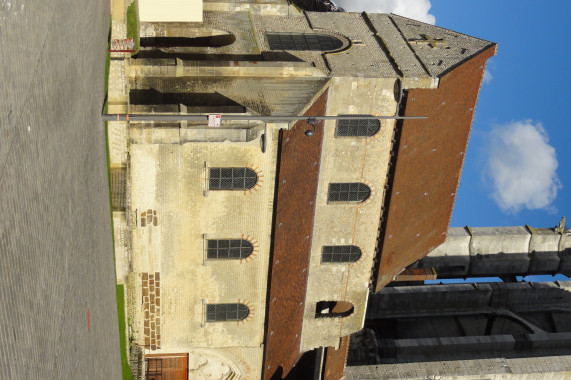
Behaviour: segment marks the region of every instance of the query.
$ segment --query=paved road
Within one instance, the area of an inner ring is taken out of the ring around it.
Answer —
[[[88,0],[0,0],[0,379],[121,379],[121,368],[114,284],[114,273],[106,166],[104,129],[99,117],[104,90],[105,49],[109,24],[109,2]]]

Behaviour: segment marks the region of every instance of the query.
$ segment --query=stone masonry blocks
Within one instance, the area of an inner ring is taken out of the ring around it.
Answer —
[[[160,319],[160,275],[159,271],[154,273],[142,273],[142,288],[143,302],[144,324],[144,345],[154,351],[161,348]]]

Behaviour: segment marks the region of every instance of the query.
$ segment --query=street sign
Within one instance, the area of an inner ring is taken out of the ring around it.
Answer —
[[[208,126],[211,127],[220,127],[221,121],[221,115],[219,114],[212,114],[208,115]]]
[[[110,52],[135,52],[135,43],[134,38],[127,38],[123,39],[113,39],[111,42],[111,47]]]

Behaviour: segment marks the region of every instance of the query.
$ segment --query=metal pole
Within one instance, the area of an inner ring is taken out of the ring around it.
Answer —
[[[311,119],[316,120],[350,120],[354,119],[367,120],[381,120],[385,119],[394,120],[421,119],[427,119],[427,116],[363,116],[359,115],[325,116],[268,116],[246,115],[221,115],[221,121],[256,120],[267,122],[286,122]],[[182,121],[199,121],[208,122],[209,115],[168,114],[102,114],[102,121],[149,121],[153,122]]]

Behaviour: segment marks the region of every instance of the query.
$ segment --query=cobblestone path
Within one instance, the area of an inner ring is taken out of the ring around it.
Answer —
[[[0,379],[121,379],[121,367],[115,294],[115,284],[106,162],[104,125],[100,120],[104,91],[104,67],[110,16],[109,1],[77,0],[0,0],[0,176]]]

